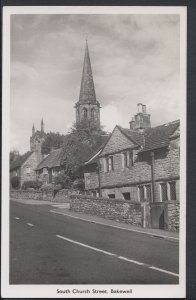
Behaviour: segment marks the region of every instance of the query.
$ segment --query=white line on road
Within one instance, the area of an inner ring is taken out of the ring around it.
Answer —
[[[159,237],[174,240],[179,240],[179,238],[164,235],[156,234],[151,233],[153,232],[148,232],[141,230],[140,230],[129,228],[122,227],[114,225],[108,224],[103,223],[98,221],[90,220],[76,216],[71,215],[63,212],[59,212],[54,210],[50,210],[51,213],[54,213],[63,215],[67,216],[71,218],[77,219],[88,222],[97,224],[102,225],[109,227],[111,227],[123,230],[131,231],[143,234],[146,234],[152,237]]]
[[[17,220],[21,219],[19,217],[15,217],[16,221]]]
[[[25,223],[30,226],[34,226],[34,225],[30,223]]]
[[[64,237],[60,235],[56,235],[56,237],[81,246],[91,249],[95,251],[103,253],[108,255],[113,256],[119,259],[127,261],[131,263],[132,263],[155,270],[161,272],[178,277],[180,275],[176,273],[175,273],[159,268],[152,266],[149,265],[135,260],[132,260],[128,258],[122,256],[118,256],[118,255],[101,249],[93,247],[89,245],[81,243],[71,239]]]

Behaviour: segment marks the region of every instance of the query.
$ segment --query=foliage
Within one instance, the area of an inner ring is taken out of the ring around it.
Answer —
[[[63,149],[61,163],[64,166],[65,172],[73,181],[77,178],[82,178],[83,176],[82,166],[86,160],[87,161],[94,151],[98,149],[102,143],[102,139],[101,135],[106,133],[102,130],[92,126],[90,123],[83,123],[78,126],[74,125],[71,130],[70,134],[66,136],[65,142],[63,146]]]
[[[33,180],[29,181],[25,181],[22,185],[22,189],[26,190],[27,189],[32,188],[36,190],[40,189],[41,185],[42,187],[43,182],[41,181],[36,180]]]
[[[50,132],[49,134],[48,132],[45,140],[42,145],[42,154],[48,154],[50,153],[52,149],[57,149],[61,147],[62,147],[63,144],[65,139],[65,135],[62,135],[59,133]]]
[[[20,185],[20,180],[18,176],[13,176],[10,181],[11,181],[11,184],[12,188],[17,189],[19,189]]]
[[[73,188],[81,191],[84,191],[85,187],[84,180],[83,178],[76,178],[78,179],[74,180],[73,184]]]
[[[62,190],[63,189],[71,188],[72,182],[70,178],[67,174],[61,173],[57,174],[54,178],[54,181],[56,189],[60,189],[60,185]]]
[[[50,183],[46,184],[43,184],[39,190],[45,192],[50,192],[54,191],[54,185]]]
[[[20,155],[18,150],[14,150],[10,151],[10,163],[11,163],[20,157],[22,155]]]

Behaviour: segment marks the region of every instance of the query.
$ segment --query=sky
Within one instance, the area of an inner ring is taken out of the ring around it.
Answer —
[[[129,120],[137,113],[137,103],[147,104],[147,111],[151,116],[151,125],[154,126],[179,119],[180,83],[180,15],[134,15],[79,15],[75,14],[69,15],[43,15],[39,14],[29,15],[16,15],[11,15],[11,91],[11,149],[19,150],[21,154],[31,149],[29,141],[33,123],[36,130],[40,130],[41,117],[43,117],[46,132],[59,132],[63,134],[68,133],[75,119],[75,111],[74,106],[79,98],[80,85],[84,58],[85,40],[88,39],[89,50],[97,99],[101,105],[101,122],[105,129],[111,131],[116,124],[129,128]]]

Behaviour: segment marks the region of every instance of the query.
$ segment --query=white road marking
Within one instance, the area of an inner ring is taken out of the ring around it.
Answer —
[[[151,266],[148,268],[155,270],[166,273],[171,275],[176,276],[177,276],[178,278],[179,274],[172,272],[162,269],[152,266]]]
[[[34,226],[34,225],[30,223],[25,223],[30,226]]]
[[[19,217],[15,217],[16,221],[17,220],[21,219]]]
[[[79,245],[85,247],[96,251],[101,252],[108,255],[114,255],[114,256],[116,255],[107,251],[96,248],[82,243],[78,242],[62,236],[58,235],[56,235],[57,237],[65,240]]]
[[[63,204],[53,204],[52,207],[63,208],[63,207],[68,208],[70,207],[70,204],[69,203],[65,203]]]
[[[118,255],[101,249],[93,247],[89,245],[81,243],[71,239],[64,237],[60,235],[56,235],[56,237],[67,241],[93,250],[99,252],[112,256],[113,256],[119,259],[127,261],[131,263],[132,263],[155,270],[161,272],[166,273],[173,276],[179,277],[179,274],[175,273],[159,268],[152,266],[149,265],[135,260],[132,260],[128,258],[122,256],[118,256]]]
[[[132,260],[125,257],[119,256],[118,257],[119,259],[127,261],[133,263],[140,265],[145,265],[145,264],[138,261]]]
[[[154,238],[155,236],[158,237],[174,240],[179,240],[179,238],[167,236],[166,235],[154,234],[154,236],[152,232],[148,232],[140,230],[129,228],[124,228],[119,226],[108,224],[103,223],[101,222],[90,220],[85,219],[80,217],[74,216],[72,216],[63,212],[53,211],[55,210],[50,210],[50,212],[67,216],[71,218],[78,219],[84,221],[93,223],[106,226],[109,227],[111,227],[123,230],[131,231],[135,232],[149,235]]]

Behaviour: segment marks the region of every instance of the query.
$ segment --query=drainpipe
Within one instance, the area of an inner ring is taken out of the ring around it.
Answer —
[[[98,183],[99,185],[98,192],[99,190],[98,194],[99,192],[99,197],[101,197],[102,196],[101,185],[100,168],[101,168],[99,158],[98,161],[98,168],[97,166],[98,172]]]
[[[154,172],[154,168],[155,164],[154,159],[154,152],[150,152],[151,160],[151,170],[152,184],[152,197],[153,195],[152,200],[152,202],[155,202],[155,187]]]

